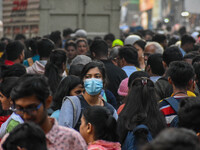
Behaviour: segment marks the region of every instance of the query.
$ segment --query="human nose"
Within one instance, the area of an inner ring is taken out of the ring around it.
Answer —
[[[31,116],[32,115],[30,115],[26,112],[22,112],[21,116],[23,119],[24,120],[30,120]]]

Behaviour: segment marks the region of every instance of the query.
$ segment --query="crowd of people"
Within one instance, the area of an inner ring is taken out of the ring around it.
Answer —
[[[114,34],[110,33],[102,37],[97,36],[92,39],[89,39],[85,30],[81,29],[74,31],[69,28],[63,30],[62,36],[60,31],[55,31],[48,35],[41,37],[35,37],[28,39],[22,34],[16,35],[15,39],[1,38],[0,45],[0,138],[1,141],[0,149],[5,150],[81,150],[180,150],[200,150],[200,122],[199,118],[200,112],[200,48],[199,37],[192,37],[189,33],[171,34],[161,34],[148,30],[140,30],[134,33],[125,34],[119,39],[115,38]]]

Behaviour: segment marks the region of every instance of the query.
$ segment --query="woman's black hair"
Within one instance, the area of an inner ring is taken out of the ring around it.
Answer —
[[[76,65],[71,65],[69,71],[69,75],[74,75],[79,77],[84,66],[85,65],[79,64],[74,64]]]
[[[89,107],[83,111],[83,116],[85,120],[86,124],[89,123],[91,123],[93,125],[94,129],[94,140],[102,140],[115,142],[118,141],[117,130],[117,123],[114,117],[111,115],[109,110],[104,107],[100,106],[92,106],[90,107]]]
[[[127,135],[128,131],[132,131],[137,125],[143,124],[147,125],[153,137],[154,137],[166,126],[165,124],[164,117],[161,116],[157,103],[156,98],[154,87],[154,83],[149,79],[144,77],[142,78],[137,78],[132,82],[131,87],[127,96],[127,101],[124,108],[120,114],[118,120],[118,132],[120,136],[119,142],[123,143]],[[141,135],[143,133],[140,133],[140,137]]]
[[[150,77],[147,72],[141,71],[135,71],[137,72],[133,72],[130,76],[128,82],[128,87],[131,88],[131,85],[133,81],[137,78],[145,77],[149,78]]]
[[[70,91],[80,84],[82,84],[82,82],[80,78],[76,76],[70,75],[69,75],[62,80],[57,88],[55,93],[53,97],[53,104],[52,109],[55,110],[61,109],[62,103],[63,98],[66,96],[71,96],[70,93]]]
[[[106,80],[106,72],[105,67],[103,63],[99,61],[94,61],[90,62],[84,66],[83,70],[82,68],[81,77],[80,75],[82,82],[83,80],[83,79],[90,69],[96,68],[96,66],[99,70],[101,72],[104,84],[105,86]]]
[[[11,91],[15,84],[18,79],[18,77],[7,77],[9,78],[5,78],[0,84],[0,92],[7,98],[11,97],[10,96]]]
[[[136,44],[140,47],[141,47],[143,51],[144,51],[146,44],[147,43],[143,40],[139,40],[135,42],[134,45]]]
[[[35,38],[33,38],[25,40],[25,44],[27,48],[27,50],[31,53],[32,57],[38,54],[37,48],[38,50],[37,45],[37,41],[41,38],[37,37]]]
[[[66,50],[67,50],[69,46],[73,46],[76,50],[77,48],[77,47],[76,43],[72,40],[66,42],[64,47],[65,49]]]
[[[2,146],[4,150],[18,150],[18,147],[23,148],[27,150],[36,150],[34,149],[41,150],[47,150],[46,141],[45,135],[42,129],[37,125],[32,122],[27,122],[22,124],[21,124],[16,127],[10,132],[8,137],[6,139]]]
[[[9,77],[19,77],[25,74],[26,74],[26,70],[24,66],[21,64],[15,64],[10,66],[2,65],[0,66],[0,70],[1,74],[0,72],[1,75],[0,75],[2,79]]]
[[[48,82],[52,91],[53,95],[54,94],[58,86],[58,85],[62,78],[62,74],[64,71],[63,65],[66,64],[66,54],[63,50],[57,49],[55,50],[53,50],[50,55],[50,58],[48,62],[45,66],[45,71],[44,75],[48,78]]]

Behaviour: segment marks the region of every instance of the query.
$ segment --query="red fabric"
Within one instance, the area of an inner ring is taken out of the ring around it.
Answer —
[[[15,63],[9,60],[5,60],[4,64],[7,65],[13,65]]]
[[[7,116],[0,116],[0,128],[1,126],[10,116],[11,115],[9,115]]]
[[[120,143],[116,142],[110,142],[102,140],[99,140],[95,141],[91,143],[89,143],[88,148],[88,150],[121,150],[121,146]]]
[[[118,116],[123,109],[125,105],[126,104],[122,104],[122,106],[121,104],[117,111]]]

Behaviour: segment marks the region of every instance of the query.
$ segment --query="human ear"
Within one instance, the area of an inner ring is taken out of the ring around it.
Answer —
[[[166,69],[167,68],[167,64],[163,61],[162,60],[163,67]]]
[[[172,86],[172,81],[170,77],[168,77],[168,81]]]
[[[88,123],[87,126],[87,133],[90,134],[93,132],[93,127],[91,123]]]
[[[52,100],[52,96],[49,96],[46,100],[45,104],[46,108],[49,108],[51,104]]]

